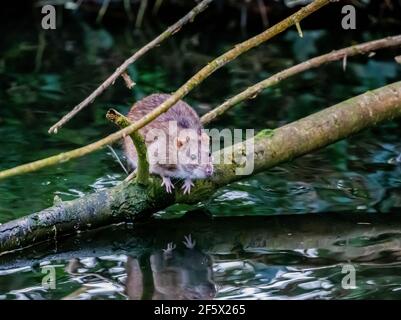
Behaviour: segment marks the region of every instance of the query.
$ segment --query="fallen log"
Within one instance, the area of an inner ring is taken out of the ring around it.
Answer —
[[[190,235],[196,243],[196,248],[207,254],[218,256],[240,251],[245,253],[260,252],[307,250],[312,248],[316,250],[325,250],[325,254],[319,259],[311,259],[308,263],[312,262],[317,264],[349,261],[358,262],[373,261],[385,252],[400,253],[401,225],[401,215],[395,212],[378,215],[374,213],[329,212],[300,215],[290,215],[227,217],[210,217],[197,210],[176,219],[157,219],[132,226],[128,224],[114,225],[86,232],[79,237],[71,236],[63,238],[63,241],[48,241],[29,249],[17,251],[0,257],[0,271],[21,268],[28,266],[34,267],[46,261],[56,261],[100,257],[123,254],[138,258],[163,249],[171,242],[182,248],[184,237]],[[370,244],[362,247],[356,239],[373,239]],[[156,237],[155,230],[163,230]],[[268,264],[274,264],[273,260]]]

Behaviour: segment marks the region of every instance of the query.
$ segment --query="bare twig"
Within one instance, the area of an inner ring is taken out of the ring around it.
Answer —
[[[262,21],[263,25],[265,28],[268,27],[269,23],[269,19],[268,18],[266,5],[265,5],[263,0],[258,0],[258,5]]]
[[[124,8],[127,14],[127,16],[130,22],[134,21],[133,20],[133,16],[131,10],[131,0],[123,0],[123,2]]]
[[[97,23],[101,23],[102,20],[109,6],[110,0],[104,0],[98,14],[96,21]]]
[[[121,75],[121,76],[123,79],[128,89],[132,89],[136,84],[131,78],[128,74],[127,72],[123,72]]]
[[[343,57],[343,62],[342,67],[343,65],[343,71],[345,72],[347,68],[347,61],[348,57],[349,56],[345,55]]]
[[[297,30],[297,31],[299,35],[299,37],[303,38],[303,32],[299,22],[298,21],[295,23]]]
[[[117,68],[113,74],[109,77],[94,91],[90,95],[74,108],[59,121],[49,129],[49,133],[55,133],[66,123],[70,120],[80,111],[95,100],[103,91],[111,85],[113,85],[116,80],[128,67],[130,65],[150,50],[158,45],[163,41],[179,30],[185,24],[192,21],[196,16],[198,14],[206,9],[208,5],[212,0],[203,0],[185,16],[179,20],[150,42],[125,61],[121,66]]]
[[[385,48],[398,46],[401,45],[401,35],[390,37],[361,44],[352,46],[310,59],[278,73],[250,87],[226,101],[222,104],[201,117],[202,123],[209,123],[235,105],[247,99],[256,97],[261,91],[278,83],[285,79],[310,69],[318,67],[326,63],[344,59],[344,57],[348,57],[366,53],[371,51]]]
[[[217,70],[240,55],[268,40],[292,26],[296,21],[300,21],[329,3],[329,0],[315,0],[314,2],[302,8],[294,14],[261,33],[243,42],[236,45],[230,50],[226,52],[209,63],[192,77],[164,102],[140,119],[129,126],[102,139],[83,147],[47,158],[23,165],[8,170],[0,171],[0,180],[15,175],[31,172],[46,167],[71,160],[93,152],[107,145],[117,141],[143,127],[165,112],[209,76]]]
[[[158,15],[157,14],[163,2],[163,0],[156,0],[154,6],[152,10],[152,14],[154,15]]]
[[[142,24],[143,18],[148,4],[148,0],[141,0],[140,3],[140,7],[139,7],[137,16],[136,21],[136,25],[135,23],[136,28],[140,28]]]

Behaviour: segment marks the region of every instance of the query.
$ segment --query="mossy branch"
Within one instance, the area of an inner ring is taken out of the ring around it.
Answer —
[[[316,57],[293,66],[274,75],[264,80],[259,82],[227,100],[224,103],[210,111],[201,118],[202,123],[209,123],[224,113],[237,104],[247,99],[252,99],[265,89],[274,85],[292,76],[311,69],[319,67],[324,64],[360,54],[365,54],[380,49],[399,46],[401,45],[401,35],[395,36],[351,46]]]
[[[125,72],[129,66],[154,47],[156,47],[162,42],[177,32],[186,24],[193,21],[196,16],[207,8],[207,6],[214,0],[203,0],[182,18],[168,28],[162,33],[139,50],[124,62],[121,66],[116,69],[114,73],[105,80],[101,85],[79,104],[73,108],[73,109],[54,125],[49,129],[49,133],[57,133],[58,130],[84,108],[91,103],[110,86],[114,84],[118,77],[122,76],[128,87],[132,89],[133,82]]]
[[[146,185],[149,181],[149,165],[147,157],[147,149],[144,138],[142,136],[137,130],[130,135],[133,141],[137,154],[138,159],[138,163],[136,171],[136,182]],[[106,118],[110,121],[114,123],[120,128],[124,128],[130,125],[131,121],[126,117],[114,109],[110,109],[106,114]]]
[[[155,212],[175,203],[192,203],[209,199],[216,189],[245,177],[236,174],[236,169],[243,166],[234,160],[251,153],[254,161],[254,167],[253,174],[266,170],[274,166],[311,152],[386,120],[390,120],[401,116],[401,81],[358,96],[267,133],[262,130],[253,140],[253,151],[247,148],[249,141],[235,145],[228,149],[224,149],[214,155],[215,159],[222,159],[226,153],[230,154],[231,162],[216,164],[214,176],[209,179],[197,181],[190,195],[183,195],[179,190],[172,194],[167,194],[160,185],[160,180],[157,176],[145,187],[137,183],[122,183],[118,186],[71,201],[62,202],[50,208],[4,224],[0,226],[0,253],[21,248],[60,236],[124,221],[136,221],[150,216]]]
[[[6,170],[0,172],[0,180],[13,176],[25,173],[36,171],[42,168],[65,162],[91,153],[107,145],[109,145],[138,130],[146,125],[168,110],[178,101],[186,95],[214,72],[240,55],[261,44],[287,29],[329,3],[329,0],[315,0],[292,15],[261,33],[243,42],[236,45],[230,50],[213,60],[199,71],[158,107],[154,109],[145,116],[127,127],[104,138],[86,146],[67,152],[37,161]]]

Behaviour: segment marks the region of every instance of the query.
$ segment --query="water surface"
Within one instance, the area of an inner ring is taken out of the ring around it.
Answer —
[[[401,210],[401,121],[390,121],[381,125],[286,164],[222,188],[209,200],[193,206],[174,206],[163,211],[165,217],[175,218],[189,211],[201,216],[226,217],[223,221],[213,222],[195,218],[179,220],[180,228],[169,229],[169,222],[164,221],[152,226],[122,226],[84,235],[78,235],[8,257],[0,257],[0,299],[108,299],[173,298],[262,299],[399,298],[401,283],[399,261],[400,226],[396,216],[393,224],[375,220]],[[31,31],[28,18],[27,23],[20,23],[11,34],[6,23],[2,24],[2,44],[0,60],[0,170],[82,146],[116,130],[105,119],[105,113],[111,106],[125,113],[134,101],[153,92],[171,92],[212,58],[231,47],[244,35],[240,32],[203,32],[194,29],[184,30],[172,40],[153,51],[128,70],[137,84],[130,93],[120,80],[56,135],[47,135],[48,128],[106,78],[131,52],[151,39],[160,30],[145,26],[143,31],[122,30],[91,25],[78,17],[69,17],[54,35]],[[260,96],[236,107],[212,125],[218,128],[275,128],[353,96],[401,79],[401,67],[392,60],[397,51],[387,50],[370,57],[349,58],[345,73],[340,61],[299,75],[263,92]],[[360,35],[339,37],[323,29],[306,29],[302,40],[292,29],[271,42],[256,49],[219,71],[188,96],[187,100],[201,115],[244,88],[304,59],[358,42],[393,34],[389,32],[366,32]],[[0,223],[49,207],[57,196],[66,201],[118,184],[126,175],[106,147],[91,155],[30,174],[0,181]],[[343,263],[351,263],[356,269],[357,289],[346,290],[341,287]],[[42,281],[46,267],[54,267],[57,281],[55,290],[43,288]],[[182,242],[189,233],[196,242],[195,249],[188,249]],[[171,241],[178,247],[168,258],[163,251]],[[255,218],[238,223],[234,217],[247,215]],[[299,220],[287,219],[287,214],[299,214]],[[322,218],[344,212],[340,219]],[[371,213],[368,223],[362,217]],[[159,225],[163,232],[154,232]]]

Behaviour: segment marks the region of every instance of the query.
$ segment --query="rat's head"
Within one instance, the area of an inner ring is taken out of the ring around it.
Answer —
[[[210,138],[203,129],[184,129],[180,131],[175,141],[178,157],[178,164],[177,168],[179,172],[179,176],[182,178],[199,179],[204,179],[211,176],[213,173],[213,167],[212,158],[210,152]]]

